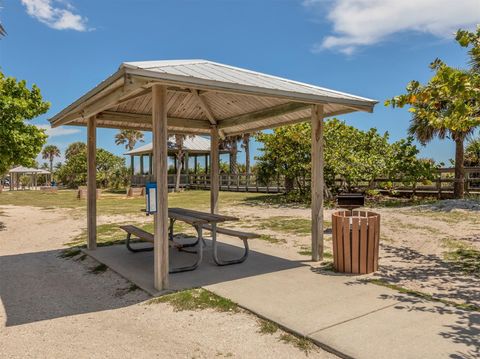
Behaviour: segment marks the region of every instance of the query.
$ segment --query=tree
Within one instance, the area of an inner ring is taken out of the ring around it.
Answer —
[[[480,166],[480,138],[476,138],[478,139],[471,140],[466,147],[465,152],[465,165],[468,166],[472,167],[476,167]]]
[[[67,148],[65,152],[65,159],[67,160],[71,157],[86,150],[87,147],[85,143],[78,141],[80,142],[75,142],[70,144]]]
[[[115,136],[115,144],[118,145],[125,145],[125,148],[129,150],[130,151],[134,148],[137,142],[144,142],[144,135],[141,131],[135,130],[120,130]]]
[[[184,141],[186,137],[186,135],[179,134],[175,134],[174,136],[176,151],[176,159],[177,163],[176,167],[175,188],[175,192],[178,192],[180,189],[180,183],[182,166],[182,162],[184,155]]]
[[[443,139],[448,137],[455,141],[455,171],[454,198],[463,198],[464,192],[464,141],[480,124],[480,26],[475,33],[459,29],[456,38],[460,46],[471,47],[469,51],[471,68],[467,70],[463,70],[450,67],[437,58],[429,67],[436,72],[425,86],[416,81],[411,81],[407,86],[405,94],[393,98],[385,102],[385,106],[399,107],[410,106],[409,111],[413,114],[409,131],[424,145],[436,137]]]
[[[250,174],[251,167],[250,164],[250,139],[252,135],[255,135],[255,133],[251,134],[252,133],[246,133],[242,135],[242,147],[245,151],[245,171],[248,177]]]
[[[97,185],[101,187],[108,187],[112,186],[116,188],[122,185],[126,185],[128,181],[128,169],[126,168],[124,158],[115,155],[103,149],[98,149],[96,153],[96,175]],[[86,147],[79,152],[70,156],[60,168],[57,172],[57,176],[62,183],[67,186],[72,188],[78,186],[85,185],[87,177],[87,151]]]
[[[238,141],[242,140],[242,135],[236,135],[232,136],[229,136],[223,139],[220,144],[220,147],[229,151],[230,161],[230,165],[229,172],[232,174],[237,174],[238,172],[238,162],[237,158],[238,152]]]
[[[324,131],[325,150],[324,155],[325,162],[324,171],[326,188],[332,190],[343,188],[351,190],[356,186],[365,181],[373,185],[373,180],[387,175],[405,182],[412,182],[418,179],[431,178],[433,171],[433,163],[421,160],[416,157],[419,151],[413,143],[412,137],[389,144],[388,132],[382,135],[375,129],[364,131],[359,130],[337,119],[332,119],[325,122]],[[256,136],[257,140],[263,144],[262,155],[256,158],[257,162],[256,166],[257,174],[263,183],[282,175],[285,179],[285,187],[287,192],[291,192],[295,186],[301,199],[308,198],[309,190],[309,180],[311,168],[311,126],[308,122],[294,125],[277,128],[271,133],[261,133]],[[337,179],[343,180],[341,184],[337,187]]]
[[[46,159],[49,160],[50,168],[50,172],[53,173],[53,162],[55,157],[60,157],[60,151],[58,147],[54,145],[46,145],[42,151],[42,159]]]
[[[43,130],[26,122],[46,112],[51,104],[43,101],[39,88],[35,85],[28,89],[25,81],[21,81],[17,82],[15,78],[7,77],[0,71],[0,174],[5,172],[14,165],[33,166],[35,159],[45,143],[47,136]]]

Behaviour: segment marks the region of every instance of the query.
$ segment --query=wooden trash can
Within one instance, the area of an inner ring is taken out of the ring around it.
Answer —
[[[379,245],[380,231],[380,215],[374,212],[362,211],[340,211],[332,214],[332,235],[333,245],[334,267],[336,271],[345,273],[364,274],[371,273],[378,270]]]
[[[145,196],[145,187],[129,187],[127,191],[127,197],[141,197]]]

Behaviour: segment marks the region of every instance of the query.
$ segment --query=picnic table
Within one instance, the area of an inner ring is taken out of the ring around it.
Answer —
[[[173,268],[170,269],[170,273],[175,273],[194,270],[199,266],[203,259],[203,251],[206,244],[203,235],[203,230],[211,231],[212,247],[212,257],[216,264],[220,266],[242,263],[248,256],[249,250],[248,243],[248,239],[258,237],[258,235],[224,228],[220,228],[216,225],[228,221],[236,221],[240,220],[236,217],[226,215],[216,214],[181,208],[168,208],[168,216],[170,220],[169,233],[169,239],[173,247],[185,252],[197,254],[197,259],[192,265]],[[217,236],[218,233],[236,237],[242,239],[245,248],[244,253],[240,258],[225,260],[219,259]],[[185,244],[176,243],[174,240],[174,222],[181,221],[191,225],[196,229],[197,237],[194,242]],[[134,226],[121,226],[121,228],[127,232],[126,244],[128,249],[133,252],[138,252],[150,250],[154,248],[132,248],[130,244],[130,235],[132,234],[146,241],[153,242],[154,238],[153,234],[144,231]],[[185,248],[198,247],[197,251],[190,251]]]

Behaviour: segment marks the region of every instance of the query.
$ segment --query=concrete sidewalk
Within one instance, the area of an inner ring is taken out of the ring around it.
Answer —
[[[204,262],[196,271],[171,275],[171,285],[174,290],[201,286],[217,294],[232,300],[241,306],[292,331],[309,338],[321,346],[343,357],[362,358],[480,358],[480,313],[466,311],[405,295],[389,289],[362,281],[361,277],[337,275],[330,272],[320,271],[307,263],[280,256],[281,252],[274,249],[267,251],[253,248],[250,258],[241,265],[218,267],[213,264],[207,249]],[[88,253],[115,271],[153,294],[157,294],[153,288],[153,258],[151,252],[131,254],[122,246],[100,248]],[[173,263],[182,264],[192,258],[187,254],[180,254],[175,251],[171,253]],[[241,249],[233,245],[223,244],[223,254],[234,255]]]

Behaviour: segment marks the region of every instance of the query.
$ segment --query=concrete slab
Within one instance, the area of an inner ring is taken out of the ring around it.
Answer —
[[[206,286],[217,283],[255,276],[267,273],[280,271],[306,265],[299,261],[294,261],[256,251],[251,251],[247,261],[239,265],[218,267],[214,262],[211,253],[211,243],[207,240],[207,246],[204,251],[203,263],[194,271],[170,274],[170,290],[178,290]],[[143,252],[133,253],[127,250],[123,244],[114,246],[100,247],[93,251],[85,250],[83,251],[98,261],[105,264],[112,270],[134,283],[153,296],[160,294],[153,286],[153,252]],[[183,266],[193,263],[196,255],[176,250],[171,248],[169,252],[171,266]],[[243,254],[243,248],[228,243],[219,243],[218,250],[223,259],[237,258]],[[136,244],[137,247],[150,245]]]
[[[466,358],[480,358],[480,313],[464,311],[443,305],[419,300],[409,297],[394,296],[401,300],[397,304],[369,314],[313,333],[309,336],[316,342],[325,343],[346,355],[355,358],[389,358],[393,359],[426,358]]]
[[[319,270],[297,259],[285,257],[280,248],[266,249],[253,250],[245,264],[223,267],[216,266],[211,258],[210,248],[206,249],[203,263],[196,271],[170,275],[171,289],[177,290],[196,287],[203,287],[217,294],[232,300],[241,306],[294,332],[306,336],[340,356],[358,358],[469,358],[480,357],[480,313],[464,311],[400,294],[390,289],[360,281],[363,277],[345,276]],[[128,252],[124,246],[111,246],[98,249],[87,253],[151,294],[158,295],[153,286],[153,252],[135,253]],[[194,260],[193,255],[171,249],[170,253],[172,265],[178,266],[187,264]],[[220,251],[226,258],[241,255],[241,248],[231,243],[221,243]]]

